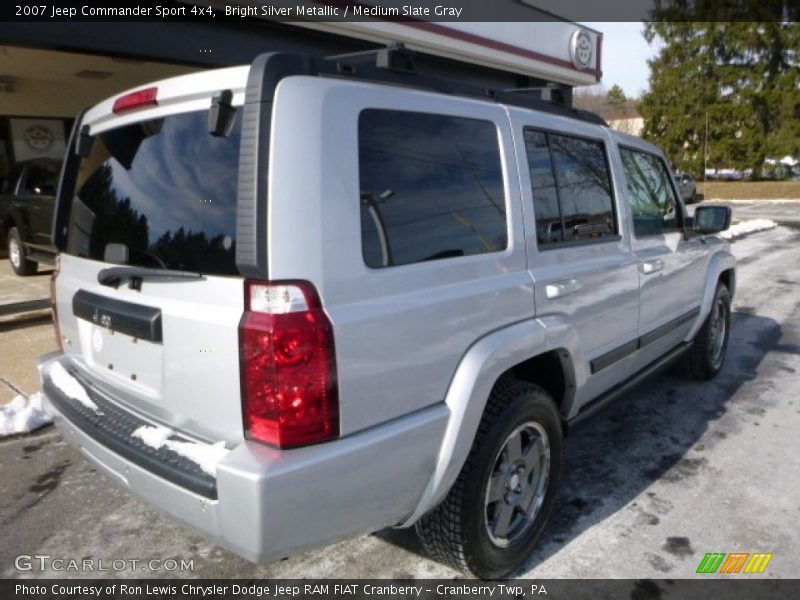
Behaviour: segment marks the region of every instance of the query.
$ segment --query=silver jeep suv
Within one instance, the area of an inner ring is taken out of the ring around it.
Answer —
[[[270,560],[379,528],[414,526],[432,556],[481,577],[502,576],[525,562],[551,515],[563,464],[563,438],[569,426],[676,358],[687,375],[708,380],[722,369],[729,333],[735,262],[727,243],[713,236],[731,221],[728,207],[703,206],[689,219],[661,151],[645,141],[612,131],[593,115],[514,93],[503,93],[378,66],[271,53],[248,65],[169,79],[108,99],[78,117],[59,184],[53,235],[61,254],[53,292],[62,351],[41,358],[39,368],[45,396],[65,437],[104,473],[153,505],[252,561]]]

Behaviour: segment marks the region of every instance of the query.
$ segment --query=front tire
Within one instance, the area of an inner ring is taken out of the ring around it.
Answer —
[[[30,260],[27,256],[27,252],[16,227],[10,227],[8,234],[8,252],[9,260],[14,271],[19,276],[26,276],[35,274],[37,271],[37,262]]]
[[[538,386],[514,379],[499,381],[489,400],[467,461],[445,500],[417,523],[416,530],[424,548],[434,559],[481,578],[489,579],[502,577],[521,565],[529,556],[546,526],[552,512],[563,463],[563,434],[559,414],[550,395]]]
[[[715,377],[721,370],[724,364],[730,333],[731,295],[725,284],[720,282],[717,286],[709,315],[696,335],[689,350],[682,356],[678,365],[678,372],[686,377],[701,381],[706,381]]]

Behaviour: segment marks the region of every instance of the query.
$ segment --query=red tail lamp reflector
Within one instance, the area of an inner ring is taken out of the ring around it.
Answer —
[[[127,94],[116,99],[113,105],[112,112],[116,114],[148,106],[158,106],[157,96],[158,92],[158,87],[150,87]]]
[[[282,448],[313,444],[336,438],[339,431],[339,410],[333,329],[313,285],[303,281],[267,282],[247,280],[245,284],[245,311],[239,326],[241,379],[245,437]]]

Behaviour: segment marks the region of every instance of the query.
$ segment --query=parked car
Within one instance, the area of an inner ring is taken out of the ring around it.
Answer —
[[[689,219],[659,147],[609,128],[597,116],[506,92],[487,99],[485,88],[340,60],[270,53],[245,66],[183,76],[121,94],[93,107],[76,124],[56,205],[56,244],[62,251],[53,291],[62,350],[40,358],[39,369],[45,397],[64,436],[104,473],[153,505],[252,561],[272,560],[382,527],[414,527],[431,556],[480,577],[500,577],[525,562],[550,519],[564,465],[563,438],[570,427],[657,370],[679,361],[680,372],[702,381],[722,370],[729,338],[735,263],[728,244],[714,235],[729,226],[730,208],[702,205]]]
[[[52,265],[56,251],[51,240],[51,231],[54,195],[58,180],[61,162],[50,159],[35,159],[20,164],[15,174],[6,184],[0,195],[0,221],[3,225],[0,229],[4,244],[7,248],[9,260],[15,273],[20,276],[35,274],[39,262]]]
[[[688,173],[677,173],[675,176],[679,191],[682,199],[687,203],[693,203],[697,201],[697,193],[696,182],[693,176]]]

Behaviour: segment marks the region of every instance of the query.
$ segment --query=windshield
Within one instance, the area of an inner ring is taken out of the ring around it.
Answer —
[[[207,111],[196,111],[133,124],[98,134],[89,157],[82,159],[70,217],[67,253],[95,260],[104,260],[108,244],[123,244],[127,250],[128,265],[190,271],[223,275],[237,275],[235,262],[236,197],[240,131],[238,118],[227,137],[214,137],[208,133]]]

